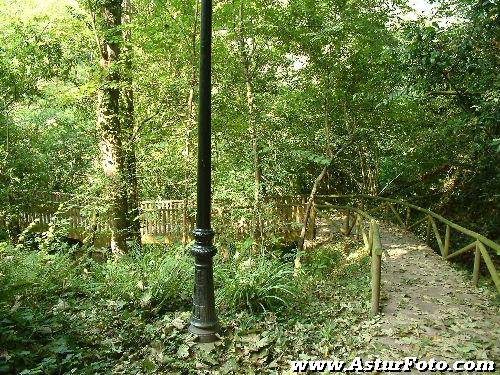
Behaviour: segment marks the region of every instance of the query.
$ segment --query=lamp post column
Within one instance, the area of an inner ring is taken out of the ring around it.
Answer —
[[[196,241],[191,250],[195,258],[195,282],[193,298],[193,312],[189,331],[198,336],[200,342],[211,342],[217,339],[216,334],[218,326],[215,305],[213,277],[213,256],[217,253],[213,243],[214,232],[211,227],[211,50],[212,28],[212,0],[202,0],[201,16],[199,103],[198,144],[198,170],[197,193],[197,215],[196,228],[193,233]]]

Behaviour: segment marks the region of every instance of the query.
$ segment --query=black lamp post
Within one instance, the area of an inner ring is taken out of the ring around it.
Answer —
[[[195,282],[193,300],[193,314],[189,331],[197,335],[200,342],[208,342],[215,341],[218,326],[215,305],[213,278],[213,256],[217,253],[213,243],[214,232],[211,227],[211,48],[212,26],[212,0],[202,0],[201,15],[201,32],[199,98],[198,152],[197,214],[197,225],[194,231],[195,243],[192,248],[192,253],[195,257]]]

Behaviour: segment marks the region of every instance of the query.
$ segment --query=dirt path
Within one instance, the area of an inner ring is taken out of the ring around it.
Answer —
[[[419,240],[407,232],[383,225],[381,234],[383,246],[387,251],[383,256],[382,281],[382,314],[373,326],[378,332],[370,342],[370,352],[382,358],[402,358],[406,356],[441,359],[450,362],[460,359],[480,360],[485,359],[494,360],[499,366],[500,356],[500,308],[494,304],[494,297],[487,292],[471,287],[470,274],[466,277]]]

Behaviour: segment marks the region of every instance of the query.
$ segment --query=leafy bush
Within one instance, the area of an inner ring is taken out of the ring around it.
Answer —
[[[23,247],[14,247],[5,243],[0,243],[0,347],[8,353],[8,363],[2,364],[4,352],[0,352],[0,373],[15,373],[19,369],[30,369],[28,373],[68,373],[71,368],[95,364],[102,372],[108,366],[112,366],[117,354],[129,349],[134,351],[149,340],[143,326],[151,315],[158,315],[164,311],[182,308],[189,304],[192,291],[192,258],[183,251],[162,246],[148,246],[119,258],[100,261],[93,260],[91,251],[76,255],[65,250],[49,254],[46,250],[28,250]],[[102,336],[114,337],[116,329],[121,330],[119,349],[112,340],[102,340]],[[101,355],[110,361],[100,364]]]
[[[167,247],[158,245],[132,249],[128,254],[116,259],[93,260],[95,250],[69,254],[66,250],[50,254],[43,250],[27,250],[0,243],[0,367],[0,373],[50,374],[63,373],[170,373],[189,370],[200,358],[187,343],[192,338],[187,332],[190,314],[188,308],[193,285],[193,259],[183,248]],[[336,272],[336,277],[313,276],[308,273],[317,267],[322,272],[330,266],[339,269],[333,265],[336,253],[341,253],[342,246],[328,245],[321,249],[306,251],[305,276],[293,277],[293,264],[269,257],[243,258],[238,261],[223,262],[216,256],[215,264],[216,293],[222,327],[236,327],[234,335],[259,348],[273,338],[268,333],[280,327],[292,334],[282,342],[283,348],[295,350],[297,334],[307,336],[311,342],[319,342],[324,336],[334,341],[358,315],[348,315],[353,311],[367,311],[366,303],[369,299],[369,259],[345,268],[345,261],[341,267],[348,275]],[[325,307],[335,301],[335,310],[346,300],[354,297],[361,302],[345,304],[356,309],[347,311],[340,323],[333,320],[324,325]],[[333,328],[320,332],[308,330],[304,322],[312,327],[325,326]],[[259,325],[268,331],[263,339],[253,332]],[[220,346],[221,352],[211,352],[209,356],[226,355],[226,346]],[[296,294],[306,299],[307,303],[295,304]],[[295,309],[284,309],[291,304]]]
[[[275,260],[262,257],[254,259],[250,258],[244,261],[237,263],[230,263],[226,266],[222,265],[216,268],[216,275],[219,279],[220,285],[218,289],[217,300],[218,304],[228,309],[238,311],[236,310],[247,309],[251,312],[275,311],[287,306],[293,301],[297,291],[297,282],[293,275],[293,266],[289,264],[282,264]]]
[[[184,253],[166,254],[164,247],[145,247],[141,254],[131,253],[116,259],[109,259],[103,263],[93,260],[88,254],[77,257],[65,250],[50,254],[43,250],[35,251],[27,251],[23,248],[15,248],[3,246],[0,260],[0,264],[2,283],[5,287],[3,292],[16,293],[32,300],[54,298],[63,293],[90,295],[96,294],[100,297],[135,306],[152,308],[163,311],[176,309],[189,303],[193,287],[192,258]]]

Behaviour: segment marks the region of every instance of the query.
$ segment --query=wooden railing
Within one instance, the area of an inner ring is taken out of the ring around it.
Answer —
[[[358,208],[347,206],[334,205],[320,199],[319,201],[315,202],[315,206],[318,211],[329,210],[344,211],[346,215],[344,227],[342,233],[348,237],[355,225],[357,229],[356,232],[357,236],[362,237],[365,246],[365,250],[369,252],[371,256],[371,311],[372,315],[378,314],[380,310],[380,298],[381,272],[382,254],[383,250],[380,233],[380,226],[378,221],[368,213]],[[350,215],[354,213],[357,215]],[[368,232],[366,229],[368,226]]]
[[[346,201],[355,202],[358,207],[352,205],[336,206],[347,212],[346,228],[345,232],[349,234],[355,224],[349,220],[350,212],[354,212],[366,218],[378,211],[385,210],[385,217],[392,216],[398,225],[408,230],[414,230],[423,225],[425,226],[426,242],[431,246],[431,238],[433,234],[442,257],[449,260],[470,251],[475,251],[474,264],[472,279],[473,286],[477,286],[479,278],[481,261],[484,261],[498,292],[500,293],[500,279],[494,263],[488,249],[494,250],[497,256],[500,255],[500,245],[480,234],[459,225],[431,211],[401,200],[365,195],[329,195],[317,197],[318,202],[334,207],[331,201]],[[453,231],[458,232],[472,239],[471,243],[453,252],[450,253]],[[441,235],[438,224],[444,227],[444,236]],[[323,206],[318,203],[318,207]],[[416,220],[412,220],[416,215]]]

